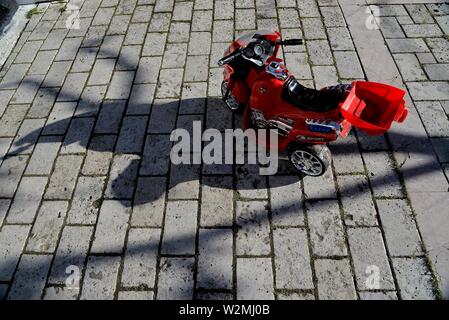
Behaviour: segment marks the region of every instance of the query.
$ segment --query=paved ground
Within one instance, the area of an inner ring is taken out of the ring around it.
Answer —
[[[449,297],[449,39],[449,5],[411,0],[368,0],[368,4],[390,3],[369,8],[365,1],[333,0],[197,0],[193,1],[147,0],[80,0],[70,2],[80,8],[80,30],[67,30],[64,24],[73,11],[61,1],[39,5],[39,13],[34,14],[0,74],[0,298],[53,299],[140,298],[149,299],[194,298],[244,299],[256,298],[279,299],[431,299]],[[229,128],[239,125],[218,100],[222,70],[215,63],[235,35],[256,28],[278,28],[286,36],[304,36],[307,44],[284,53],[288,66],[304,84],[316,87],[359,79],[387,82],[408,89],[410,116],[404,125],[394,127],[388,135],[369,139],[359,132],[331,146],[334,157],[332,167],[324,177],[300,179],[286,164],[277,176],[261,177],[246,167],[216,166],[172,166],[169,161],[169,133],[176,127],[190,127],[193,120],[202,120],[206,127]],[[370,10],[379,16],[380,30],[371,27]]]

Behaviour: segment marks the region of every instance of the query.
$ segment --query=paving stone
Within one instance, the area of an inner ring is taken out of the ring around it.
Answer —
[[[449,64],[443,64],[440,63],[436,64],[425,64],[424,67],[425,70],[431,80],[449,80]]]
[[[6,299],[6,295],[8,288],[8,284],[1,284],[0,287],[0,300],[4,300]]]
[[[302,192],[300,183],[297,176],[274,176],[269,178],[272,219],[273,226],[304,226],[304,215],[302,203]]]
[[[106,95],[106,99],[127,99],[129,96],[131,90],[131,86],[134,78],[134,72],[130,71],[118,71],[114,73],[114,74],[110,83],[108,91]]]
[[[345,224],[349,226],[376,226],[377,224],[376,212],[366,177],[362,175],[347,175],[343,176],[337,176],[342,205]]]
[[[158,78],[160,66],[161,66],[161,57],[144,57],[140,59],[138,70],[135,78],[134,83],[156,83]]]
[[[237,258],[237,299],[241,300],[270,299],[274,299],[273,290],[273,279],[271,258]]]
[[[296,78],[300,80],[303,79],[312,79],[311,70],[308,61],[308,57],[306,53],[285,53],[285,57],[286,65],[290,72],[295,75]]]
[[[98,48],[94,47],[84,48],[85,47],[79,49],[79,51],[75,59],[71,68],[71,72],[89,72],[92,68],[96,58],[98,52]]]
[[[21,85],[17,88],[16,92],[12,98],[11,103],[23,104],[27,103],[28,104],[32,102],[44,78],[44,75],[28,75],[23,78]]]
[[[160,74],[159,81],[157,88],[156,98],[176,98],[180,96],[182,81],[183,73],[183,69],[163,69]]]
[[[60,152],[63,154],[74,153],[85,153],[87,148],[88,141],[90,137],[91,132],[93,128],[95,119],[93,118],[76,118],[72,120],[64,141]]]
[[[195,298],[197,300],[233,300],[233,295],[230,293],[218,292],[208,291],[210,292],[204,291],[200,291],[202,292],[197,292]]]
[[[29,105],[9,105],[2,117],[0,121],[0,136],[4,137],[9,136],[13,137],[16,134],[29,107]]]
[[[320,17],[320,14],[316,1],[312,0],[306,0],[298,2],[298,7],[300,12],[300,16],[303,17]]]
[[[414,54],[394,54],[394,58],[405,81],[409,81],[426,80],[427,78],[424,72],[421,67],[419,62]]]
[[[437,24],[420,24],[418,25],[404,25],[401,27],[405,30],[404,31],[408,38],[414,38],[431,37],[435,37],[442,36],[443,35],[440,29]]]
[[[51,286],[50,286],[45,289],[45,293],[43,299],[46,300],[76,300],[78,296],[79,291],[80,290],[67,287]]]
[[[421,39],[387,39],[385,40],[391,51],[391,52],[396,53],[419,52],[428,52],[429,50],[427,47],[426,43]]]
[[[331,51],[327,40],[312,40],[307,42],[307,47],[309,51],[310,59],[313,65],[331,65],[333,64],[333,60]]]
[[[357,56],[356,52],[334,52],[334,55],[338,71],[341,78],[350,79],[356,78],[360,79],[364,79],[364,74]]]
[[[118,273],[120,265],[120,257],[108,256],[91,256],[88,260],[80,299],[111,300],[114,298]]]
[[[302,19],[303,28],[303,32],[306,40],[319,39],[326,39],[326,36],[323,24],[320,18],[306,18]]]
[[[43,43],[43,41],[27,41],[19,52],[14,61],[16,63],[32,63],[35,58],[39,49]]]
[[[128,116],[124,117],[121,128],[120,134],[117,141],[116,152],[123,153],[134,153],[141,152],[145,136],[145,131],[148,117],[142,116]]]
[[[27,118],[41,118],[48,117],[52,108],[57,95],[59,91],[59,88],[40,88],[36,95],[33,103],[27,114]]]
[[[373,191],[375,197],[403,197],[403,190],[395,169],[394,164],[387,152],[373,152],[371,153],[364,153],[363,155],[367,169],[368,175],[372,185]]]
[[[140,45],[130,45],[128,46],[124,46],[122,47],[118,61],[117,60],[116,70],[133,70],[133,71],[137,70],[138,65],[140,57],[141,47]]]
[[[0,165],[3,160],[6,154],[7,154],[11,144],[13,142],[13,138],[0,138]]]
[[[277,294],[277,300],[315,300],[315,298],[313,294],[305,292],[282,292]]]
[[[138,179],[136,191],[134,198],[133,208],[131,222],[131,226],[148,227],[162,227],[165,204],[165,197],[166,179],[161,177],[141,177]]]
[[[127,115],[148,115],[150,112],[152,106],[155,89],[155,84],[141,84],[139,85],[134,85],[132,89],[126,112]]]
[[[17,88],[27,72],[30,66],[30,64],[13,64],[8,70],[8,71],[3,77],[0,83],[0,89],[15,89]]]
[[[170,139],[168,135],[148,135],[145,144],[143,157],[140,171],[140,175],[162,175],[168,173],[169,163],[169,156],[171,145]]]
[[[430,272],[427,267],[424,259],[416,258],[395,258],[393,261],[393,265],[400,291],[399,290],[401,298],[407,300],[431,300],[435,299],[432,282],[432,277]]]
[[[115,134],[119,132],[121,119],[126,107],[126,100],[108,100],[103,103],[101,110],[99,114],[94,132],[97,133],[104,134],[108,133]]]
[[[8,282],[12,279],[13,275],[26,241],[31,226],[25,225],[5,225],[0,232],[0,257],[3,262],[0,271],[0,281],[8,281]]]
[[[74,59],[80,46],[83,39],[84,38],[78,37],[80,38],[65,38],[60,47],[58,53],[55,58],[55,61],[72,60]]]
[[[162,252],[166,254],[195,254],[195,242],[197,223],[198,201],[175,201],[167,203],[167,208],[166,208],[164,233],[162,241]]]
[[[194,11],[193,14],[191,29],[192,32],[199,31],[210,31],[212,28],[212,13],[211,9],[206,11]]]
[[[9,155],[16,154],[22,154],[31,153],[34,146],[45,123],[45,119],[25,119],[22,124],[16,135],[13,143],[8,153]]]
[[[193,2],[180,2],[176,3],[173,11],[173,15],[172,19],[176,21],[186,21],[191,20],[193,7]]]
[[[333,85],[338,82],[338,79],[336,69],[334,66],[313,66],[312,69],[314,75],[315,85],[316,88],[322,88]]]
[[[381,30],[384,37],[387,38],[405,38],[405,35],[396,17],[382,17],[384,18],[379,18],[379,26]]]
[[[397,300],[397,297],[396,292],[389,291],[386,291],[382,292],[359,292],[360,299],[363,300]]]
[[[14,280],[11,286],[8,296],[8,300],[40,300],[43,294],[47,276],[53,257],[50,255],[23,255],[17,269]]]
[[[214,3],[214,15],[215,19],[232,19],[234,15],[234,6],[232,1],[228,0],[224,0],[222,1],[218,1]]]
[[[199,184],[201,168],[197,165],[172,165],[170,173],[170,187],[168,195],[168,199],[198,199],[199,195]]]
[[[221,88],[220,84],[222,80],[223,75],[222,74],[222,69],[220,68],[214,68],[209,70],[208,94],[208,96],[211,96],[216,97],[221,96]]]
[[[118,294],[118,300],[153,300],[154,298],[153,299],[154,294],[153,291],[120,291]]]
[[[208,81],[208,62],[209,56],[191,56],[187,57],[185,71],[185,75],[184,80],[187,81]]]
[[[427,132],[430,137],[442,137],[449,136],[449,122],[445,114],[444,110],[439,102],[428,101],[424,102],[416,102],[415,105],[420,115]]]
[[[55,166],[46,191],[45,195],[45,199],[70,199],[72,195],[75,185],[79,170],[81,166],[83,160],[83,156],[73,155],[66,155],[64,156],[59,156],[56,160]]]
[[[263,30],[279,30],[280,28],[278,24],[278,20],[274,18],[270,19],[257,19],[257,24],[259,29],[260,28]]]
[[[188,51],[189,55],[202,55],[209,54],[210,52],[211,34],[208,32],[191,32],[190,37],[189,45],[189,49]],[[214,39],[215,43],[216,42],[220,39]]]
[[[322,14],[324,19],[324,23],[326,27],[343,27],[347,24],[345,24],[345,20],[341,11],[339,7],[322,7],[320,8],[321,14]]]
[[[421,24],[422,23],[432,23],[433,21],[432,16],[429,12],[424,4],[406,4],[405,6],[408,12],[409,12],[415,23]]]
[[[317,259],[315,263],[317,281],[318,297],[321,300],[356,300],[357,297],[351,271],[351,267],[348,259],[337,260],[323,259]]]
[[[194,280],[194,276],[193,272],[194,266],[194,258],[161,258],[160,263],[160,268],[158,280],[158,289],[156,298],[159,300],[185,300],[193,298]]]
[[[69,277],[71,273],[70,267],[78,267],[80,274],[84,267],[85,262],[94,228],[90,226],[65,226],[63,230],[55,256],[49,280],[48,282],[52,284],[66,284],[67,277]],[[75,282],[73,286],[79,286],[79,283]]]
[[[142,56],[156,56],[163,55],[165,47],[165,45],[167,37],[167,33],[148,33],[146,37],[144,45],[142,51]]]
[[[438,61],[442,63],[448,63],[449,61],[449,52],[448,54],[449,46],[449,41],[445,38],[427,38],[426,41],[429,47],[437,60]]]
[[[2,116],[4,112],[7,107],[10,100],[14,94],[15,91],[13,90],[0,90],[0,117]]]
[[[271,0],[257,0],[256,3],[256,8],[258,15],[259,16],[265,18],[272,18],[276,17],[276,11],[272,9],[276,6],[276,5],[275,1]]]
[[[103,41],[104,36],[106,32],[107,26],[91,26],[88,30],[84,39],[82,46],[87,47],[96,47],[100,46]]]
[[[175,129],[177,113],[178,109],[179,101],[178,99],[155,99],[152,108],[150,120],[148,127],[148,133],[171,133],[173,129]]]
[[[115,9],[111,7],[109,8],[100,8],[96,13],[93,20],[92,21],[92,25],[108,25],[110,22],[114,13]]]
[[[237,233],[236,246],[236,251],[238,255],[259,255],[270,254],[271,249],[270,246],[270,236],[269,238],[270,229],[268,220],[267,203],[263,201],[247,201],[249,202],[238,201],[236,204],[236,223],[239,228]]]
[[[102,201],[102,193],[105,182],[105,177],[89,177],[82,176],[78,180],[69,212],[67,222],[71,224],[96,224],[98,212]]]
[[[0,227],[3,223],[4,219],[5,218],[10,205],[11,201],[10,199],[0,199]]]
[[[209,227],[216,226],[231,226],[233,222],[233,191],[232,184],[233,180],[232,177],[220,176],[222,177],[208,176],[203,176],[202,181],[201,211],[200,222],[201,226],[205,226]]]
[[[143,44],[145,37],[148,24],[144,23],[135,23],[131,24],[130,24],[123,43],[125,45],[134,45]]]
[[[446,82],[408,82],[407,84],[411,97],[415,100],[445,100],[449,99],[449,84]]]
[[[46,74],[48,71],[55,57],[57,52],[56,50],[51,50],[53,51],[39,51],[34,61],[29,70],[29,74]]]
[[[47,182],[47,177],[23,177],[17,190],[7,217],[7,222],[12,223],[33,223],[35,217]]]
[[[320,201],[308,205],[308,216],[311,242],[314,255],[321,256],[345,256],[347,253],[344,232],[340,216],[338,205],[337,201]]]
[[[256,26],[256,14],[254,9],[236,9],[235,14],[235,29],[237,30],[254,29]]]
[[[62,142],[62,138],[58,136],[42,136],[38,141],[36,146],[31,157],[26,170],[26,174],[35,175],[49,175],[53,166],[54,161],[56,157]]]
[[[422,254],[422,248],[419,234],[415,222],[413,218],[413,214],[406,200],[377,200],[377,205],[389,252],[391,256],[416,256]]]
[[[440,162],[449,162],[449,138],[439,138],[437,139],[431,139],[433,145],[437,155]]]
[[[275,261],[276,279],[276,288],[281,289],[313,289],[312,272],[310,264],[310,260],[307,236],[305,229],[289,228],[287,229],[275,229],[273,232],[273,237]]]
[[[59,49],[68,32],[68,30],[66,29],[52,29],[43,43],[40,49],[43,50],[50,50]]]
[[[28,160],[27,156],[18,155],[20,156],[15,156],[4,159],[0,168],[0,175],[2,178],[2,184],[0,184],[0,197],[12,198],[19,182]]]
[[[68,201],[43,201],[36,219],[35,221],[26,247],[27,251],[46,253],[55,253],[57,242],[59,238],[66,214],[68,205]]]
[[[109,176],[109,179],[107,187],[105,191],[105,197],[109,199],[130,199],[133,197],[134,189],[135,182],[139,165],[140,157],[136,155],[126,154],[120,154],[114,156]]]
[[[89,78],[88,85],[105,85],[109,84],[109,81],[111,77],[115,62],[115,59],[96,59],[95,63]]]
[[[168,42],[188,42],[189,40],[190,23],[188,22],[173,22],[170,27],[170,30],[168,36]]]
[[[105,135],[101,136],[97,136],[93,137],[89,146],[82,170],[83,175],[104,175],[108,174],[110,161],[112,160],[112,153],[115,143],[116,137],[111,135]]]
[[[326,173],[319,177],[307,177],[307,176],[303,178],[304,184],[304,195],[306,200],[319,199],[332,199],[336,198],[336,192],[332,170],[327,170]]]
[[[57,87],[62,86],[62,85],[71,65],[71,61],[56,61],[52,63],[52,64],[49,71],[48,71],[47,75],[42,84],[42,87]]]
[[[199,253],[198,258],[197,281],[197,287],[210,289],[214,288],[225,289],[232,289],[233,283],[233,236],[232,229],[200,229],[199,232],[198,249]]]
[[[183,114],[204,113],[206,102],[205,98],[207,90],[207,83],[205,82],[197,83],[199,82],[192,83],[188,83],[184,82],[182,90],[182,98],[180,102],[180,108],[179,113]]]
[[[42,134],[47,135],[61,135],[65,133],[72,117],[74,113],[77,103],[75,102],[56,102],[49,116],[46,124],[42,131]]]
[[[395,288],[380,230],[377,228],[352,228],[347,230],[350,249],[352,256],[355,271],[357,288],[360,290],[369,289],[379,289],[394,290]],[[375,279],[378,275],[378,281]]]
[[[220,21],[215,20],[213,24],[213,32],[212,36],[213,42],[225,42],[232,41],[233,39],[233,25],[234,25],[232,20],[218,20]],[[194,49],[189,46],[189,54],[195,54],[195,51],[200,49]],[[191,43],[197,39],[193,37],[194,33],[191,33]],[[207,50],[205,46],[203,50]]]
[[[169,13],[154,13],[151,20],[148,31],[151,32],[163,32],[163,31],[167,32],[169,29],[171,14]]]
[[[130,15],[114,15],[112,19],[106,34],[111,35],[125,34],[131,17]]]
[[[131,209],[130,208],[131,204],[129,201],[117,200],[106,200],[102,203],[100,211],[93,243],[92,244],[91,252],[96,253],[115,253],[119,254],[123,252],[124,243]]]
[[[174,43],[176,44],[169,43],[171,44],[167,44],[167,45],[162,63],[162,68],[180,68],[184,67],[187,51],[187,44],[183,43]]]
[[[127,287],[137,287],[144,286],[151,289],[154,285],[156,275],[157,257],[160,239],[161,229],[140,229],[132,228],[129,232],[127,246],[125,253],[124,266],[121,278],[121,285]]]

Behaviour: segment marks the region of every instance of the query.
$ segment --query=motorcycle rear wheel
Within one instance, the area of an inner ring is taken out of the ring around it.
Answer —
[[[231,91],[228,91],[227,86],[227,82],[223,81],[221,85],[221,87],[222,99],[228,108],[229,109],[233,112],[239,112],[243,110],[244,106],[238,102],[234,96]]]
[[[300,172],[305,175],[317,177],[323,175],[328,168],[331,161],[331,154],[329,148],[325,145],[297,145],[290,148],[289,154],[289,158],[294,167]]]

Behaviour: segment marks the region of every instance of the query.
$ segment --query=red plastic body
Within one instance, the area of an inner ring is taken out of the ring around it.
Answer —
[[[265,66],[260,68],[251,68],[245,80],[235,79],[232,75],[235,71],[227,64],[224,71],[224,78],[228,83],[228,90],[231,90],[237,101],[246,106],[244,113],[244,130],[250,126],[250,117],[253,110],[262,111],[266,120],[287,119],[294,121],[289,135],[279,136],[278,147],[281,152],[285,150],[293,142],[309,144],[323,144],[335,140],[340,136],[345,137],[349,132],[352,125],[359,128],[370,135],[377,135],[382,134],[390,128],[393,121],[404,122],[408,112],[403,99],[405,91],[385,84],[361,81],[352,82],[352,89],[345,101],[340,103],[339,107],[324,113],[306,111],[281,99],[285,81],[275,77],[265,71]],[[333,122],[340,124],[339,130],[328,132],[321,132],[311,131],[306,121],[311,119],[316,121]],[[225,53],[226,55],[241,47],[246,46],[246,42],[239,39],[233,42]],[[280,38],[280,34],[276,31],[263,36],[268,40],[275,42]],[[273,61],[284,62],[276,57],[280,46],[276,46],[272,56],[267,60],[266,65]],[[258,141],[270,148],[269,142]]]

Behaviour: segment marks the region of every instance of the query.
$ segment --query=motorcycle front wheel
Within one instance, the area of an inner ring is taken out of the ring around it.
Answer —
[[[329,148],[325,145],[300,145],[291,147],[289,153],[289,157],[290,161],[296,169],[300,172],[305,175],[317,177],[323,175],[328,168],[331,161],[331,154]]]
[[[242,111],[244,106],[239,103],[234,96],[231,91],[228,90],[228,83],[224,80],[221,85],[221,87],[222,99],[228,108],[229,109],[233,112],[238,112]]]

